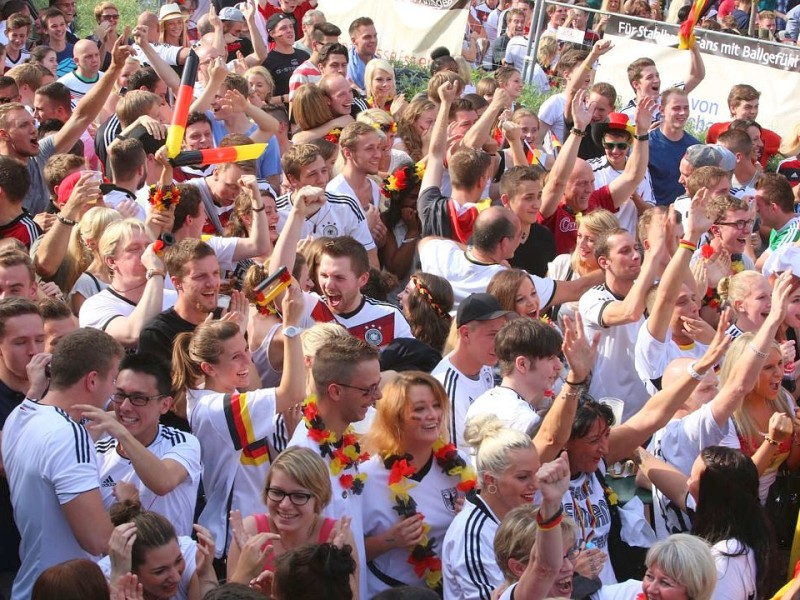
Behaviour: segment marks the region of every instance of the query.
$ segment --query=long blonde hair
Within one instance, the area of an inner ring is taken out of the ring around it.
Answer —
[[[598,239],[606,233],[615,230],[620,226],[618,220],[610,211],[603,209],[598,209],[582,216],[578,225],[586,227],[593,236]],[[571,265],[574,272],[580,276],[588,274],[585,268],[580,261],[580,255],[577,245],[571,256]]]
[[[68,271],[64,287],[67,292],[71,289],[82,273],[96,261],[100,263],[101,259],[98,249],[98,243],[107,227],[113,223],[122,220],[121,213],[111,208],[97,206],[89,209],[81,218],[77,227],[72,230],[64,262],[68,265]],[[91,240],[94,247],[88,245],[87,240]]]

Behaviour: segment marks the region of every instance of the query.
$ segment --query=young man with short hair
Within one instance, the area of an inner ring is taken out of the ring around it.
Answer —
[[[294,27],[291,20],[280,14],[275,14],[267,20],[266,29],[275,44],[274,48],[269,52],[263,64],[273,77],[275,85],[273,93],[275,97],[279,97],[286,105],[289,100],[289,83],[291,76],[301,63],[309,59],[309,54],[302,50],[296,49],[293,45],[296,39]]]
[[[37,287],[32,260],[28,254],[15,249],[5,249],[0,254],[0,299],[15,297],[23,298],[33,301],[37,299]]]
[[[362,92],[366,89],[364,79],[366,64],[377,56],[378,37],[373,20],[368,17],[360,17],[351,23],[348,30],[352,45],[350,49],[347,73],[347,79]]]
[[[330,237],[351,236],[362,244],[369,253],[376,253],[375,244],[369,231],[367,220],[357,201],[347,196],[334,194],[326,191],[322,205],[314,205],[315,211],[306,214],[302,222],[301,238],[326,236]],[[282,231],[294,206],[293,196],[305,187],[324,188],[328,181],[328,173],[326,164],[317,147],[311,144],[301,144],[292,146],[282,159],[283,170],[291,190],[275,200],[280,219],[278,228]]]
[[[236,163],[222,163],[214,166],[211,175],[191,180],[186,183],[197,187],[201,194],[206,211],[207,221],[203,231],[209,234],[222,235],[229,219],[234,203],[240,192],[240,186],[239,181],[242,175],[242,168]]]
[[[62,76],[57,80],[69,88],[73,104],[77,103],[99,80],[105,74],[100,70],[101,62],[100,55],[97,45],[90,40],[81,40],[74,45],[73,53],[76,69]]]
[[[323,12],[316,9],[312,9],[305,13],[301,20],[301,26],[302,36],[293,43],[295,48],[302,50],[311,55],[313,51],[313,38],[312,33],[317,27],[326,23],[326,18]],[[333,41],[338,43],[338,37],[341,33],[340,29],[334,25],[339,32]]]
[[[0,238],[11,237],[19,240],[29,249],[34,242],[43,234],[42,230],[32,217],[23,207],[23,200],[30,185],[30,177],[28,171],[22,163],[6,156],[0,156]]]
[[[755,185],[762,173],[762,169],[756,166],[756,158],[752,141],[746,131],[735,129],[729,129],[719,135],[718,144],[733,153],[736,158],[736,163],[732,177],[730,194],[739,198],[747,196],[752,197],[755,191]]]
[[[105,205],[111,208],[116,208],[125,200],[136,201],[136,194],[145,185],[147,177],[147,157],[143,145],[138,139],[132,138],[116,139],[109,148],[109,153],[108,157],[110,166],[111,184],[104,184],[103,190],[104,194],[103,199]],[[135,217],[143,221],[147,218],[144,208],[137,203],[138,213]]]
[[[44,66],[36,64],[24,63],[14,67],[7,72],[7,76],[12,78],[17,84],[21,103],[25,105],[28,109],[33,109],[34,105],[35,94],[38,89],[44,85],[51,83],[56,80]]]
[[[68,33],[67,22],[65,14],[59,8],[51,7],[40,13],[40,20],[48,37],[48,46],[56,52],[56,57],[58,64],[55,76],[60,77],[66,75],[75,69],[75,65],[73,53],[74,48],[74,44],[67,39]]]
[[[775,173],[765,173],[760,176],[755,185],[755,205],[761,221],[761,225],[770,229],[768,248],[762,254],[756,262],[756,267],[760,269],[771,253],[784,245],[792,244],[800,240],[800,220],[794,210],[795,206],[793,190],[785,176]]]
[[[647,294],[668,254],[666,245],[663,214],[656,214],[651,221],[647,236],[649,246],[642,264],[637,244],[630,233],[620,227],[597,239],[594,252],[605,278],[604,283],[589,290],[580,298],[578,311],[582,317],[587,337],[593,337],[599,331],[601,335],[598,354],[594,365],[589,392],[595,399],[607,396],[624,399],[623,423],[641,409],[650,397],[634,366],[634,350],[638,332],[644,321],[645,302]]]
[[[67,334],[78,328],[78,320],[71,308],[65,301],[58,299],[48,297],[39,301],[38,304],[44,324],[45,342],[44,351],[48,353],[52,353],[60,340]]]
[[[140,352],[122,359],[112,395],[113,414],[98,407],[79,405],[82,415],[91,422],[90,429],[105,436],[94,444],[99,470],[100,490],[105,508],[109,509],[116,501],[115,489],[122,484],[134,487],[143,506],[164,516],[173,524],[179,536],[192,536],[195,507],[202,468],[200,443],[196,437],[183,431],[159,424],[159,419],[168,412],[172,404],[170,363]]]
[[[354,336],[380,348],[385,347],[396,338],[413,337],[409,325],[400,311],[392,305],[364,296],[360,290],[368,281],[370,268],[368,254],[363,245],[353,238],[344,236],[335,238],[323,247],[318,270],[318,281],[322,296],[312,293],[305,294],[306,310],[302,323],[303,327],[310,327],[316,322],[337,322],[343,326]],[[275,273],[282,265],[292,272],[305,215],[324,208],[324,192],[318,188],[305,187],[295,193],[294,203],[283,231],[278,240],[270,260],[270,273]]]
[[[107,552],[113,526],[104,508],[99,490],[98,470],[90,436],[79,420],[82,412],[75,407],[86,404],[101,409],[112,394],[123,347],[107,334],[95,329],[81,329],[67,335],[58,344],[50,362],[50,385],[45,398],[25,399],[6,420],[2,440],[2,456],[10,487],[15,520],[22,535],[20,570],[15,580],[11,599],[17,600],[29,599],[37,577],[48,567],[71,559],[88,558]]]
[[[5,50],[5,58],[4,73],[18,65],[25,63],[30,56],[30,52],[26,48],[27,41],[30,36],[32,25],[32,21],[30,17],[20,13],[13,13],[6,21],[6,33],[8,40]]]
[[[309,59],[299,65],[292,74],[289,81],[289,100],[292,101],[297,91],[302,85],[309,84],[316,84],[320,81],[322,74],[319,67],[320,55],[320,50],[328,44],[334,43],[338,43],[338,35],[328,35],[325,31],[339,31],[338,27],[332,24],[325,23],[324,26],[315,26],[309,34],[309,41],[311,45]],[[309,15],[315,11],[311,11],[305,15]]]
[[[43,324],[38,308],[31,300],[19,298],[7,298],[0,301],[0,437],[7,418],[16,407],[24,400],[31,386],[27,370],[28,365],[34,356],[40,356],[45,350]],[[20,565],[19,555],[20,534],[14,522],[9,485],[4,471],[0,470],[0,593],[5,597],[10,597],[11,583]],[[0,468],[3,459],[0,455]]]

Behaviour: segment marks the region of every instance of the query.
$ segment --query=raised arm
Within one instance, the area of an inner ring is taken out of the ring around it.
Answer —
[[[690,62],[688,75],[684,83],[684,91],[688,94],[692,92],[703,80],[705,76],[705,68],[700,49],[698,44],[696,44],[689,50],[690,54]]]
[[[551,300],[546,306],[540,307],[543,309],[568,302],[578,301],[584,293],[594,286],[602,284],[604,279],[604,271],[599,270],[570,281],[557,280],[555,291]]]
[[[314,207],[323,205],[325,201],[324,189],[306,186],[292,193],[292,207],[284,227],[279,236],[269,262],[269,274],[275,273],[281,266],[285,266],[291,272],[293,268],[304,221],[308,214],[313,214]]]
[[[316,139],[324,137],[334,128],[343,128],[348,124],[353,122],[353,118],[349,114],[340,116],[317,127],[312,129],[298,132],[292,136],[292,141],[295,145],[313,142]]]
[[[553,165],[542,193],[542,201],[540,212],[544,218],[548,218],[554,214],[563,195],[570,176],[574,168],[582,138],[571,133],[567,138]],[[591,115],[594,109],[594,102],[587,106],[585,105],[586,91],[581,89],[572,100],[572,113],[575,125],[574,129],[584,132],[591,120]]]
[[[771,309],[769,314],[744,353],[741,359],[720,391],[710,403],[711,412],[717,424],[722,427],[739,407],[745,395],[752,390],[774,341],[776,333],[785,316],[792,287],[793,278],[790,271],[786,271],[778,277],[773,288]],[[723,315],[722,321],[726,320]]]
[[[447,148],[447,132],[450,107],[456,95],[456,87],[451,81],[441,85],[438,91],[441,102],[432,131],[425,172],[420,187],[421,192],[430,187],[441,187],[444,168],[444,160]],[[423,215],[422,207],[418,205],[418,214]]]
[[[711,222],[706,213],[708,197],[707,191],[704,187],[693,198],[686,224],[684,239],[691,244],[679,246],[669,263],[658,286],[655,303],[647,319],[646,324],[648,331],[653,338],[660,342],[665,342],[670,321],[683,283],[689,273],[690,260],[693,255],[692,244],[696,247],[700,240],[700,236],[710,228]]]
[[[245,4],[243,11],[253,47],[254,52],[246,57],[245,61],[248,67],[256,66],[262,63],[266,59],[268,52],[265,42],[256,25],[256,8],[254,0],[248,0]]]
[[[113,48],[111,67],[105,73],[83,98],[79,101],[71,116],[60,130],[53,135],[53,140],[55,147],[55,153],[66,153],[71,149],[89,127],[101,111],[105,102],[112,91],[114,84],[128,57],[132,55],[131,47],[122,44],[129,37],[129,29],[126,27],[124,34],[117,38]]]
[[[564,337],[562,348],[570,367],[563,387],[550,408],[533,440],[541,462],[546,462],[555,458],[569,439],[580,395],[581,388],[585,385],[595,360],[600,337],[600,332],[596,333],[593,340],[588,340],[585,335],[582,319],[579,313],[575,313],[575,320],[564,315]]]
[[[143,294],[132,313],[128,317],[119,316],[111,320],[106,327],[106,332],[124,345],[130,347],[135,347],[138,343],[139,336],[142,329],[147,322],[161,312],[163,307],[163,300],[164,282],[166,270],[163,261],[156,255],[152,243],[145,250],[141,258],[142,263],[147,270],[158,271],[146,281]]]
[[[276,412],[284,412],[303,400],[305,391],[304,360],[300,336],[296,335],[291,337],[283,335],[283,367],[280,385],[275,389],[276,401]],[[289,287],[282,299],[283,327],[298,326],[303,315],[304,309],[304,299],[302,290],[294,284]]]
[[[462,144],[464,147],[480,149],[490,139],[493,126],[497,121],[501,113],[511,107],[512,101],[505,89],[499,87],[495,92],[489,105],[479,119],[472,126],[463,137]]]
[[[156,72],[160,79],[162,79],[173,93],[177,93],[177,91],[180,86],[180,78],[170,65],[159,56],[148,40],[148,26],[144,25],[139,25],[134,28],[132,33],[136,44],[140,47],[148,62]],[[186,49],[187,57],[189,49]],[[185,62],[185,57],[182,62]]]
[[[565,93],[567,101],[565,107],[564,115],[567,122],[573,122],[572,109],[572,100],[585,82],[584,73],[588,72],[590,75],[589,87],[594,81],[594,66],[601,56],[612,50],[613,46],[610,40],[598,40],[592,47],[589,53],[578,69],[568,83],[565,89]]]
[[[242,190],[249,195],[252,209],[253,218],[248,237],[238,239],[232,261],[237,261],[247,258],[270,255],[273,251],[269,233],[269,226],[264,203],[261,196],[257,181],[254,175],[243,175],[239,181]]]
[[[663,389],[650,398],[640,410],[624,423],[611,428],[609,443],[609,451],[605,460],[610,464],[631,456],[635,448],[643,444],[656,431],[669,421],[709,370],[717,364],[729,347],[731,338],[725,334],[725,329],[720,325],[711,344],[703,356],[691,365],[693,373],[688,369],[673,382],[666,384]]]
[[[647,476],[648,480],[682,511],[686,511],[686,500],[688,492],[687,477],[672,465],[654,456],[643,448],[639,447],[635,449],[632,459],[642,473]]]
[[[204,112],[210,110],[211,104],[215,97],[227,74],[227,69],[222,58],[214,58],[209,68],[209,78],[201,95],[193,101],[190,107],[190,112]]]
[[[502,123],[502,128],[509,145],[514,166],[528,166],[528,160],[523,145],[521,135],[521,130],[520,126],[512,121],[506,121]]]
[[[635,116],[635,134],[633,142],[633,150],[627,162],[623,173],[609,184],[609,188],[615,208],[621,206],[636,190],[638,186],[644,178],[649,160],[649,143],[648,132],[652,119],[652,114],[655,104],[652,98],[647,97],[641,100],[637,105]]]
[[[662,214],[655,214],[652,220],[648,231],[649,249],[645,251],[645,257],[640,273],[631,289],[623,300],[611,302],[604,310],[602,316],[602,325],[606,327],[631,323],[639,320],[644,313],[646,297],[657,275],[664,256],[667,252],[665,244],[665,225],[666,217]]]
[[[52,277],[56,273],[66,254],[72,230],[80,219],[86,205],[102,198],[98,182],[92,179],[92,175],[84,172],[77,181],[69,198],[59,212],[60,219],[55,220],[52,226],[44,235],[33,257],[34,265],[37,275],[46,278]]]

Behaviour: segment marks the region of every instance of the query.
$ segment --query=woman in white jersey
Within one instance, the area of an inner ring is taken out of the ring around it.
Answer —
[[[203,323],[191,333],[180,333],[175,340],[173,350],[173,387],[176,391],[176,412],[189,420],[193,433],[202,440],[203,480],[207,503],[198,520],[216,536],[218,558],[226,553],[231,539],[227,516],[230,510],[237,509],[248,515],[262,510],[261,493],[273,448],[286,442],[276,439],[276,416],[302,400],[304,394],[303,363],[298,324],[303,310],[302,294],[296,285],[291,285],[282,302],[284,345],[283,373],[278,388],[248,390],[259,384],[244,335],[236,322],[222,320]]]
[[[441,593],[441,541],[465,494],[476,485],[475,474],[465,458],[451,443],[447,428],[449,405],[446,394],[440,383],[428,374],[416,371],[400,372],[385,388],[374,419],[363,443],[373,457],[362,467],[368,478],[364,493],[362,519],[364,527],[368,571],[367,576],[370,597],[385,589],[405,585],[427,587]]]
[[[771,287],[767,278],[757,271],[745,270],[730,276],[722,277],[717,286],[717,290],[721,303],[731,307],[733,314],[733,324],[729,327],[728,334],[735,338],[744,333],[755,333],[764,322],[771,308]]]
[[[500,523],[509,511],[518,506],[532,503],[538,487],[536,474],[540,466],[539,458],[530,436],[520,431],[507,428],[493,415],[481,414],[467,421],[464,437],[471,447],[476,449],[476,462],[481,492],[469,494],[463,508],[452,522],[444,539],[442,554],[445,598],[453,598],[489,600],[494,589],[502,583],[504,578],[494,556],[494,537]]]

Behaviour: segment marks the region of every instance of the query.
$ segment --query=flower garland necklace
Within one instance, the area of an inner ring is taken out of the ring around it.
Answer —
[[[308,430],[309,437],[319,445],[320,454],[323,458],[330,457],[329,469],[332,475],[338,476],[340,485],[351,494],[359,495],[363,492],[367,474],[357,472],[359,464],[369,459],[369,453],[361,453],[360,445],[351,427],[347,428],[339,441],[333,432],[325,428],[324,423],[319,413],[316,397],[312,394],[305,401],[302,407],[303,420]],[[356,474],[345,473],[351,469],[356,469]]]
[[[392,455],[384,458],[384,466],[389,472],[388,484],[391,499],[395,502],[393,509],[403,519],[417,515],[417,504],[409,492],[417,484],[408,480],[418,472],[409,462],[411,456],[407,454],[402,456]],[[443,590],[442,567],[441,559],[435,552],[436,539],[428,536],[431,528],[428,523],[422,522],[423,532],[421,541],[411,551],[407,561],[413,568],[416,575],[425,582],[426,586],[441,595]],[[438,465],[446,475],[459,478],[459,483],[455,486],[458,490],[465,493],[474,489],[476,485],[476,473],[459,455],[454,444],[438,439],[433,446],[433,455]]]

